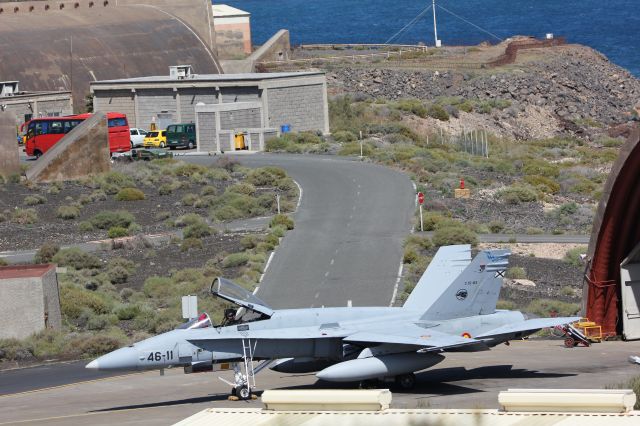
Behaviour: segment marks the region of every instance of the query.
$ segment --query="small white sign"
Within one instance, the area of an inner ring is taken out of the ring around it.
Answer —
[[[182,317],[185,319],[193,319],[197,318],[198,314],[197,305],[197,296],[193,295],[182,296]]]

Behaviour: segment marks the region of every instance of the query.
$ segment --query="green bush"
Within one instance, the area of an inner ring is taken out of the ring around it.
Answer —
[[[278,226],[282,226],[286,228],[287,230],[291,230],[294,229],[294,220],[289,217],[285,215],[279,214],[281,215],[275,215],[271,220],[269,226],[272,228]]]
[[[8,263],[4,258],[0,258],[0,266],[7,266],[8,264]]]
[[[241,218],[244,216],[243,212],[233,206],[228,205],[224,205],[214,209],[212,215],[216,220],[224,221],[231,220]]]
[[[523,202],[532,202],[537,200],[537,194],[534,190],[529,187],[516,185],[511,186],[498,192],[497,195],[501,200],[507,204],[517,205]]]
[[[576,303],[569,303],[558,300],[540,299],[536,299],[531,301],[525,310],[527,313],[531,313],[541,317],[559,316],[563,317],[576,315],[580,309],[580,305]]]
[[[124,237],[129,235],[129,233],[128,229],[120,226],[114,226],[110,228],[109,229],[107,234],[109,239],[110,238],[119,238]]]
[[[343,145],[338,152],[338,155],[346,156],[355,155],[360,155],[361,150],[361,146],[360,142],[351,142],[343,144]],[[362,156],[371,156],[374,151],[372,147],[369,143],[362,143]]]
[[[276,186],[278,181],[282,178],[286,176],[285,170],[275,167],[262,167],[251,170],[246,177],[246,182],[255,186],[262,187],[268,186],[271,187]]]
[[[62,249],[55,254],[52,258],[52,262],[64,267],[71,267],[78,270],[83,269],[97,269],[102,267],[102,264],[99,258],[88,253],[85,253],[78,248],[73,247],[73,248]]]
[[[412,234],[405,240],[404,245],[405,247],[412,246],[416,246],[423,250],[428,250],[432,248],[433,244],[430,238],[425,236],[421,236],[414,234]]]
[[[345,130],[341,130],[336,132],[332,135],[334,140],[338,142],[344,143],[353,142],[357,140],[357,136],[353,133],[351,131]]]
[[[94,226],[88,221],[83,221],[79,223],[78,226],[79,231],[84,232],[90,232],[94,230]]]
[[[60,289],[60,297],[61,311],[64,317],[71,320],[76,320],[87,310],[95,314],[106,314],[110,312],[110,306],[104,299],[94,292],[76,287],[70,286],[62,286]]]
[[[516,304],[514,302],[505,300],[498,300],[496,305],[496,309],[505,310],[513,310],[516,308]]]
[[[422,118],[426,118],[428,115],[431,116],[429,113],[431,110],[431,108],[427,109],[424,104],[420,100],[416,99],[401,99],[392,106],[402,111],[409,112],[413,114]]]
[[[192,238],[185,238],[182,242],[180,248],[182,252],[186,252],[192,250],[200,250],[204,248],[204,246],[203,242],[199,238],[195,238],[191,237]]]
[[[35,224],[38,220],[38,216],[36,210],[30,208],[26,209],[16,208],[13,212],[11,216],[11,221],[18,224]]]
[[[104,173],[94,177],[94,180],[99,187],[103,191],[108,194],[117,194],[121,188],[130,187],[135,187],[135,183],[132,177],[116,171],[109,171],[111,172]]]
[[[115,198],[118,201],[132,201],[145,200],[145,195],[140,189],[127,187],[121,189],[117,194]]]
[[[180,162],[178,166],[173,169],[173,174],[176,176],[186,177],[190,177],[195,174],[205,175],[209,170],[207,167],[197,164]]]
[[[108,268],[107,272],[107,276],[109,280],[112,284],[121,284],[126,283],[130,275],[130,273],[128,269],[122,266],[117,265],[112,267]]]
[[[36,205],[43,204],[47,201],[46,197],[39,195],[32,195],[25,197],[25,198],[23,202],[25,205],[32,206]]]
[[[431,104],[433,105],[430,105],[427,111],[427,115],[432,118],[442,121],[448,121],[450,117],[446,110],[440,105],[436,104]]]
[[[196,194],[190,193],[186,193],[183,197],[181,201],[182,204],[186,206],[192,206],[199,200],[199,196]]]
[[[140,307],[136,305],[132,305],[124,305],[117,309],[115,313],[119,320],[130,320],[136,317],[140,312]]]
[[[255,248],[260,240],[260,238],[256,235],[250,234],[242,237],[240,241],[241,246],[245,249],[250,249]]]
[[[461,224],[459,225],[450,225],[439,228],[435,231],[432,240],[434,245],[439,247],[440,246],[463,244],[471,244],[472,246],[476,246],[478,242],[476,234],[466,226]]]
[[[419,259],[419,256],[413,246],[408,246],[404,248],[403,259],[403,263],[406,264],[411,264],[415,262]]]
[[[60,247],[56,244],[51,242],[45,242],[39,249],[36,253],[34,258],[34,262],[38,264],[51,263],[54,256],[60,251]]]
[[[112,336],[104,335],[93,335],[95,336],[84,337],[79,340],[77,348],[80,353],[84,356],[92,357],[99,356],[117,349],[123,345],[123,341]]]
[[[249,254],[242,252],[234,253],[230,254],[223,259],[222,263],[222,267],[225,268],[236,267],[244,265],[248,263],[249,259]]]
[[[204,223],[206,224],[203,217],[195,213],[189,213],[184,215],[180,216],[175,220],[174,225],[177,227],[184,227],[196,224]]]
[[[500,221],[493,221],[488,224],[488,227],[491,232],[492,233],[496,234],[500,233],[504,231],[505,227],[504,223]]]
[[[526,161],[523,167],[523,173],[526,175],[535,175],[549,177],[558,177],[560,173],[559,167],[555,164],[551,164],[543,160],[532,159],[527,161]]]
[[[521,267],[510,267],[506,272],[505,277],[511,279],[525,279],[527,278],[526,271]]]
[[[95,228],[102,229],[107,229],[111,228],[115,226],[119,226],[125,228],[129,227],[134,221],[134,216],[130,213],[126,211],[104,211],[99,213],[92,217],[89,221]]]
[[[188,226],[184,229],[183,236],[186,239],[190,239],[194,238],[198,239],[207,236],[211,235],[212,232],[210,227],[204,222],[200,222]]]
[[[565,254],[563,259],[565,262],[578,267],[583,265],[582,259],[581,259],[580,255],[586,253],[588,248],[585,246],[578,246],[567,251]]]
[[[553,180],[544,176],[536,175],[528,175],[524,177],[524,181],[532,186],[537,188],[543,192],[547,193],[552,194],[558,193],[561,189],[559,184]]]
[[[80,215],[80,210],[77,206],[71,205],[66,206],[60,206],[56,211],[56,217],[66,220],[77,219]]]
[[[452,218],[446,217],[439,213],[435,212],[424,212],[423,215],[423,227],[424,231],[433,231],[444,226],[455,225],[456,223]],[[416,226],[416,230],[420,230],[420,224],[418,219]]]
[[[561,205],[558,210],[559,214],[562,215],[567,216],[571,216],[578,212],[578,205],[574,202],[569,202],[571,203],[566,203]]]

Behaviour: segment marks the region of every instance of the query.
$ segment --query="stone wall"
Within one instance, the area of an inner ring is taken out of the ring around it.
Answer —
[[[0,111],[0,176],[6,177],[20,173],[19,155],[18,150],[16,134],[16,126],[13,113],[8,111]]]
[[[65,94],[52,95],[29,94],[0,99],[0,104],[5,105],[5,110],[12,113],[15,118],[15,125],[21,125],[27,119],[30,114],[33,118],[40,117],[73,115],[73,107],[70,93]]]
[[[61,319],[58,290],[58,284],[54,265],[27,265],[19,266],[0,267],[0,338],[12,338],[23,339],[42,330],[46,327],[58,329],[61,327]]]
[[[268,105],[269,117],[268,126],[278,128],[285,124],[289,124],[292,131],[314,131],[319,130],[325,132],[329,129],[325,129],[324,94],[324,89],[322,84],[315,85],[268,88]]]

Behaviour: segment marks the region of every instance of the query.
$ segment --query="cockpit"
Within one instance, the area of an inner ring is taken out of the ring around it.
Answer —
[[[226,309],[224,313],[224,318],[221,326],[224,326],[267,319],[273,315],[273,311],[267,304],[252,293],[229,280],[222,278],[216,278],[211,285],[211,295],[232,303],[240,308],[236,309]]]
[[[232,303],[238,307],[225,309],[222,322],[215,327],[221,327],[268,319],[273,315],[273,310],[267,306],[268,305],[252,293],[229,280],[222,278],[216,278],[211,285],[211,294],[216,297]],[[190,329],[214,327],[208,313],[203,313],[197,318],[189,321],[177,327],[177,329]]]

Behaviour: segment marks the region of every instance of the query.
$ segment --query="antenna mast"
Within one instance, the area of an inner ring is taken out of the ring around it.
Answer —
[[[434,37],[435,47],[439,47],[441,46],[441,42],[438,38],[437,31],[436,9],[436,5],[435,0],[432,0],[433,19],[434,23]]]

